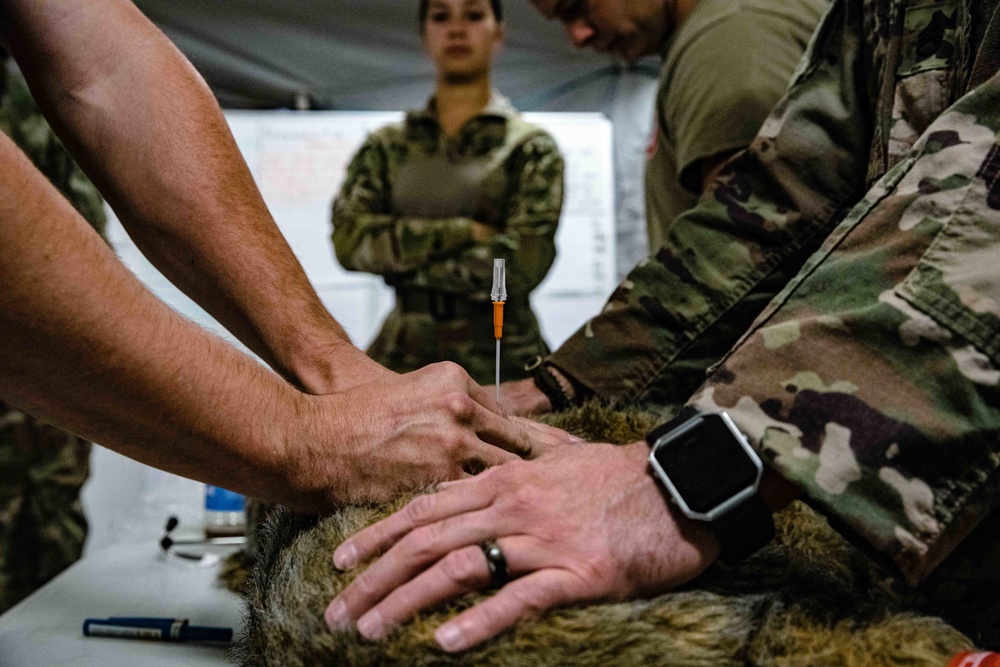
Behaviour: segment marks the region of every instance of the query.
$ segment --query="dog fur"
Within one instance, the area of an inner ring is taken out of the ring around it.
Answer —
[[[716,667],[745,665],[871,667],[903,665],[943,667],[954,654],[973,648],[970,640],[940,619],[923,615],[888,591],[871,562],[834,532],[819,515],[798,501],[776,516],[778,535],[772,544],[734,569],[718,563],[683,589],[646,600],[581,606],[554,610],[524,621],[492,641],[457,655],[443,653],[433,641],[433,631],[448,618],[483,598],[475,593],[423,614],[379,643],[366,642],[354,632],[330,633],[322,619],[326,605],[358,572],[338,572],[332,565],[333,549],[349,535],[401,508],[413,496],[405,496],[388,505],[346,506],[328,517],[301,517],[279,508],[271,512],[259,531],[255,566],[245,582],[246,626],[231,656],[245,666],[337,664],[347,667],[386,665],[473,665],[489,667],[532,665],[628,666],[643,664]],[[657,421],[653,416],[589,406],[548,419],[552,423],[592,441],[635,442]],[[235,567],[229,575],[244,573],[246,567]]]

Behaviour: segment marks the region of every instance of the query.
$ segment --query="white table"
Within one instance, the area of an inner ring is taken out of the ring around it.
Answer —
[[[86,557],[0,617],[0,664],[6,667],[70,665],[77,666],[147,666],[170,665],[203,666],[228,664],[225,647],[120,639],[85,637],[81,634],[84,618],[103,618],[113,616],[141,616],[187,618],[192,624],[233,627],[238,633],[242,618],[239,597],[216,584],[218,567],[204,568],[190,562],[163,555],[154,541],[115,545]]]

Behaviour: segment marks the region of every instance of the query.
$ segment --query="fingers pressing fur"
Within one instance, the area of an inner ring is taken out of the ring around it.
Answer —
[[[358,618],[380,602],[394,590],[437,563],[451,552],[464,547],[478,545],[494,536],[493,520],[486,509],[457,516],[433,524],[420,526],[409,532],[393,547],[361,574],[339,594],[332,605],[341,602],[345,604],[350,618]]]
[[[543,570],[513,581],[502,588],[498,593],[457,616],[439,628],[435,633],[435,638],[443,649],[450,652],[462,651],[499,634],[523,618],[534,617],[551,608],[564,605],[573,601],[567,592],[569,575],[556,570]]]
[[[523,458],[530,458],[534,449],[532,437],[524,426],[508,418],[499,416],[480,406],[473,414],[472,423],[473,429],[482,441],[517,455]]]
[[[395,589],[374,608],[359,618],[357,625],[358,633],[370,640],[379,640],[385,637],[391,629],[407,621],[422,609],[431,607],[463,594],[483,589],[489,585],[491,579],[488,566],[481,547],[474,545],[450,552],[433,567],[421,573],[411,581]]]
[[[562,446],[568,446],[583,443],[584,440],[567,432],[562,429],[521,417],[512,417],[511,421],[522,428],[526,438],[530,440],[532,452],[528,458],[536,458],[550,448]]]
[[[418,496],[412,500],[400,511],[362,530],[341,544],[334,552],[334,565],[340,569],[348,569],[386,550],[412,530],[447,518],[487,507],[493,500],[493,486],[487,478],[476,478],[477,485],[468,484],[458,489],[447,489],[435,493]]]

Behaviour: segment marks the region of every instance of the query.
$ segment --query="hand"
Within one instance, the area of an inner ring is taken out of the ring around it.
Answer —
[[[295,385],[311,395],[320,395],[331,394],[349,390],[362,384],[378,380],[390,382],[399,375],[374,361],[361,350],[349,342],[330,335],[324,342],[314,341],[304,347],[305,351],[298,355],[289,379]]]
[[[548,397],[537,387],[532,379],[528,378],[523,380],[506,382],[500,385],[500,403],[509,413],[520,416],[535,415],[551,411],[553,407]]]
[[[388,500],[405,490],[419,489],[432,483],[462,478],[499,464],[534,454],[549,446],[566,443],[569,436],[560,430],[504,417],[491,395],[476,384],[458,365],[444,362],[404,375],[391,374],[389,379],[378,378],[347,391],[325,396],[301,396],[297,413],[299,426],[289,439],[285,464],[290,485],[285,501],[299,509],[325,509],[347,501]]]
[[[569,433],[562,429],[521,417],[510,417],[511,421],[516,425],[523,427],[531,445],[531,452],[522,458],[533,459],[540,456],[551,448],[584,443],[583,439]]]
[[[366,383],[378,381],[385,382],[393,382],[399,379],[399,374],[383,366],[369,357],[361,349],[351,346],[346,349],[341,348],[332,363],[333,369],[332,376],[326,386],[327,390],[321,393],[330,393],[346,391]]]
[[[507,463],[468,480],[451,483],[437,493],[416,498],[401,511],[351,537],[336,549],[334,563],[348,569],[388,548],[387,552],[354,580],[328,607],[325,619],[332,630],[344,630],[354,621],[362,636],[376,641],[420,610],[468,592],[487,588],[491,580],[480,544],[493,539],[502,547],[512,580],[490,598],[457,616],[436,630],[435,639],[446,651],[461,651],[494,636],[524,617],[570,603],[652,596],[695,578],[718,557],[718,545],[707,527],[682,517],[667,501],[647,469],[648,446],[641,442],[621,448],[603,444],[554,449],[535,461]]]

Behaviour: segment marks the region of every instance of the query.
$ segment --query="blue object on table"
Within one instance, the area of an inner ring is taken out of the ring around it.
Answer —
[[[234,512],[240,512],[245,510],[245,497],[238,493],[214,486],[206,485],[205,490],[205,509],[209,511]]]
[[[106,619],[86,619],[83,624],[83,636],[144,639],[164,641],[230,643],[234,632],[231,628],[190,625],[187,619],[144,617],[110,617]]]

